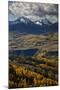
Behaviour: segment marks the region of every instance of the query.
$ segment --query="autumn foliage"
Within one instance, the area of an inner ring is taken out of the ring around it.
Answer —
[[[9,63],[9,88],[16,88],[29,87],[33,87],[44,86],[48,86],[57,85],[58,84],[57,81],[52,79],[48,77],[46,77],[42,74],[35,72],[32,71],[28,69],[23,66],[18,66],[14,63],[11,63],[11,60]]]

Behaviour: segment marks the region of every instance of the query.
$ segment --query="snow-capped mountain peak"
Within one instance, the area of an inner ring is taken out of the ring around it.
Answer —
[[[36,21],[35,24],[39,25],[43,25],[42,24],[40,21]]]
[[[42,26],[43,25],[51,25],[52,23],[46,19],[39,20],[35,21],[31,21],[31,20],[25,17],[20,17],[14,21],[9,22],[12,24],[24,23],[27,24],[34,24]]]
[[[39,21],[35,21],[35,24],[42,26],[43,25],[51,25],[52,23],[45,18],[46,19],[43,19]]]
[[[52,24],[49,20],[45,18],[44,20],[43,18],[41,22],[46,25],[48,25]]]
[[[20,22],[25,23],[27,24],[29,21],[30,20],[24,17],[21,17],[19,18]]]
[[[10,21],[11,25],[12,24],[24,23],[27,24],[29,21],[30,20],[24,17],[20,17],[14,21]]]
[[[25,19],[21,18],[20,21],[25,23]]]

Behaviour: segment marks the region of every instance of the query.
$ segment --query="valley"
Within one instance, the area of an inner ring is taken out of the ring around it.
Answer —
[[[12,88],[18,87],[16,88],[23,87],[32,87],[36,86],[34,87],[41,86],[47,86],[58,85],[58,36],[57,32],[55,33],[50,33],[46,35],[42,34],[40,35],[30,34],[26,34],[11,32],[9,36],[10,36],[9,39],[9,87]],[[15,77],[16,79],[13,78]]]

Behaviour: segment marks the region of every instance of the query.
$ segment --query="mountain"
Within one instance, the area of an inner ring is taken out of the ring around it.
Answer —
[[[35,24],[42,25],[51,25],[52,24],[49,20],[45,18],[46,19],[43,19],[39,21],[35,21]]]
[[[45,18],[46,19],[42,19],[42,21],[41,21],[43,25],[51,25],[52,24],[49,20]]]
[[[9,21],[10,24],[14,24],[23,23],[27,24],[30,23],[34,23],[27,18],[23,17],[20,17],[14,21]]]
[[[35,24],[42,26],[42,22],[40,21],[35,21]]]
[[[51,24],[49,21],[45,20],[45,23],[44,21],[40,22],[38,22],[38,24],[35,22],[33,22],[27,18],[21,17],[20,16],[17,20],[13,21],[9,21],[9,31],[10,31],[14,32],[12,31],[17,32],[31,34],[45,34],[53,32],[57,32],[58,28],[58,23]],[[39,23],[40,23],[40,24],[39,25]]]

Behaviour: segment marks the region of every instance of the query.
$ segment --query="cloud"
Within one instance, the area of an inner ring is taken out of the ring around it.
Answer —
[[[58,5],[56,4],[48,4],[34,3],[23,2],[13,1],[9,1],[9,8],[8,6],[9,12],[9,20],[12,20],[19,17],[23,16],[28,18],[32,20],[32,21],[41,20],[45,18],[46,18],[50,21],[53,22],[57,22],[58,18]]]

